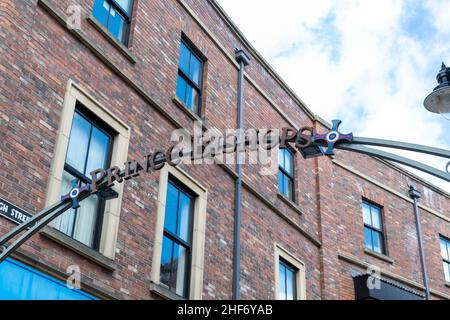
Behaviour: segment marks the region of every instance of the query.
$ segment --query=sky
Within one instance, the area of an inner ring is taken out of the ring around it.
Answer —
[[[332,0],[217,0],[246,37],[313,112],[329,122],[333,119],[343,120],[340,131],[344,133],[353,132],[355,136],[370,137],[408,142],[450,149],[450,121],[438,114],[428,112],[423,106],[423,100],[437,84],[435,77],[443,62],[450,64],[450,0],[376,0]],[[391,149],[387,150],[426,163],[444,171],[446,161],[435,157]],[[409,170],[450,193],[450,183],[412,169]]]

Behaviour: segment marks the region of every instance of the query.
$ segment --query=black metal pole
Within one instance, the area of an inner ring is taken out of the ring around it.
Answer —
[[[425,288],[425,299],[429,301],[430,295],[427,272],[426,268],[425,255],[423,247],[422,233],[421,228],[420,218],[420,214],[418,206],[418,200],[421,196],[420,192],[411,184],[409,187],[409,196],[413,199],[414,203],[414,211],[415,217],[416,227],[418,238],[418,243],[421,262],[423,281]]]
[[[233,259],[233,275],[232,298],[234,300],[239,300],[240,296],[240,258],[241,254],[240,239],[241,213],[241,200],[242,178],[242,168],[240,160],[240,153],[238,149],[236,156],[237,165],[236,163],[237,178],[235,181],[234,225]],[[239,70],[237,98],[237,126],[238,132],[237,136],[239,142],[240,140],[240,129],[243,129],[244,101],[244,72],[245,66],[249,64],[249,58],[243,50],[236,49],[235,56],[236,59],[239,64]]]
[[[44,211],[45,214],[41,215],[41,220],[33,224],[27,232],[23,233],[19,238],[10,245],[2,244],[0,255],[0,264],[5,260],[14,252],[26,241],[53,220],[65,212],[72,207],[71,203],[67,201],[57,203],[57,210],[48,211]]]

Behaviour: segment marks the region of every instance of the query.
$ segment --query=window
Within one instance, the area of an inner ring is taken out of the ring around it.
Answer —
[[[292,201],[294,201],[294,156],[291,150],[284,148],[280,148],[278,158],[279,163],[278,182],[278,186],[279,192],[285,196]]]
[[[92,122],[97,129],[104,129],[101,124],[106,124],[113,134],[109,157],[110,163],[108,167],[117,166],[121,167],[127,159],[131,128],[127,124],[111,112],[111,105],[107,108],[93,97],[90,92],[72,80],[68,80],[60,120],[51,166],[45,204],[46,208],[60,201],[62,193],[66,189],[67,181],[66,163],[72,126],[77,112]],[[115,259],[117,238],[121,213],[121,206],[124,184],[116,184],[111,188],[119,194],[119,198],[106,201],[101,212],[101,222],[96,223],[99,229],[95,237],[99,247],[94,250],[86,246],[81,246],[63,233],[55,231],[61,222],[58,218],[52,221],[49,227],[42,230],[42,234],[61,243],[72,250],[80,253],[96,262],[110,262]],[[81,207],[87,206],[89,203],[87,199],[81,203]],[[107,135],[110,131],[99,130]],[[80,172],[80,176],[85,176],[84,172]],[[96,259],[102,256],[108,259]],[[101,119],[101,123],[94,120]]]
[[[450,240],[441,237],[440,240],[441,253],[443,261],[444,272],[445,276],[445,280],[450,283]]]
[[[378,253],[385,254],[385,249],[382,223],[381,208],[370,203],[366,201],[363,201],[362,206],[363,211],[364,231],[364,239],[366,248]]]
[[[296,281],[296,276],[297,270],[292,266],[286,262],[280,258],[279,265],[279,300],[296,300],[296,286],[297,288]]]
[[[71,183],[74,178],[84,184],[90,182],[89,173],[94,170],[100,168],[108,168],[110,160],[112,136],[97,123],[77,108],[74,113],[62,179],[61,189],[61,194],[66,194],[70,191],[72,187]],[[84,200],[80,208],[74,210],[72,209],[66,212],[56,219],[53,226],[57,229],[78,241],[88,246],[98,250],[100,234],[99,226],[101,225],[104,206],[104,200],[95,195]]]
[[[121,42],[125,45],[128,45],[128,40],[131,20],[132,0],[95,0],[93,10],[93,16],[101,23]]]
[[[196,114],[200,114],[200,107],[202,90],[203,62],[187,44],[183,39],[180,46],[180,53],[176,93],[178,98],[191,110]]]
[[[180,186],[169,180],[167,191],[166,206],[164,225],[164,233],[161,260],[160,275],[160,282],[176,293],[181,296],[187,296],[187,282],[189,278],[189,270],[191,250],[191,228],[194,198],[185,190]]]
[[[157,212],[151,274],[150,292],[161,295],[169,299],[179,299],[180,296],[195,300],[201,300],[203,290],[204,254],[206,226],[207,190],[185,171],[178,167],[166,165],[160,170]]]
[[[306,300],[306,271],[305,264],[291,253],[276,243],[274,248],[275,256],[275,299],[284,300]]]

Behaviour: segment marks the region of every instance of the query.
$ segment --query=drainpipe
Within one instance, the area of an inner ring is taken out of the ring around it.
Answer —
[[[421,193],[413,185],[409,185],[409,196],[413,199],[414,203],[414,211],[416,224],[416,228],[418,236],[419,253],[420,253],[422,271],[423,281],[425,289],[425,299],[429,301],[430,293],[428,279],[425,260],[425,256],[423,246],[422,234],[420,220],[420,213],[418,207],[418,200],[421,196]]]
[[[233,254],[233,273],[232,296],[232,300],[239,300],[240,296],[240,258],[241,254],[240,239],[241,211],[241,200],[242,178],[242,171],[241,164],[239,160],[239,152],[237,152],[236,157],[237,163],[236,167],[237,175],[235,182],[235,192],[234,215],[234,231]],[[250,59],[246,53],[243,50],[235,49],[235,58],[239,65],[239,73],[237,99],[237,129],[243,129],[244,101],[244,94],[243,90],[244,82],[244,69],[249,63]],[[238,130],[237,138],[240,142],[240,134]]]

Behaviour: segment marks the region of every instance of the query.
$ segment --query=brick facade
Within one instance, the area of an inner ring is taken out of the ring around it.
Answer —
[[[281,128],[287,126],[314,126],[320,133],[328,130],[251,47],[213,0],[134,1],[129,49],[120,49],[86,18],[92,13],[93,0],[74,0],[82,9],[82,30],[71,30],[65,25],[67,2],[52,0],[1,0],[0,10],[0,197],[32,213],[42,210],[45,206],[51,167],[67,84],[71,79],[130,127],[128,159],[140,159],[147,151],[169,148],[171,131],[180,127],[192,130],[193,120],[191,115],[174,102],[180,40],[183,32],[207,58],[203,84],[202,117],[205,125],[223,130],[236,127],[236,112],[238,67],[233,57],[235,48],[243,48],[253,58],[246,69],[245,94],[245,128]],[[275,299],[274,244],[280,245],[306,265],[306,299],[354,299],[352,272],[365,272],[365,263],[381,267],[383,276],[413,290],[422,291],[422,278],[412,203],[408,196],[408,183],[414,183],[422,194],[420,211],[432,298],[450,298],[450,286],[445,281],[439,245],[439,235],[450,238],[450,194],[433,186],[391,163],[338,150],[335,159],[321,158],[305,160],[297,151],[295,158],[297,211],[278,196],[277,176],[259,176],[257,166],[244,164],[243,212],[241,238],[242,247],[241,294],[243,299]],[[99,297],[123,299],[159,299],[149,289],[155,231],[159,173],[141,175],[133,182],[125,182],[114,261],[115,269],[109,270],[41,234],[36,235],[23,245],[15,258],[62,279],[69,265],[79,265],[82,271],[83,289]],[[206,165],[184,165],[183,169],[208,190],[202,299],[230,299],[232,290],[234,166]],[[361,203],[362,197],[382,205],[388,257],[376,257],[365,252]],[[0,217],[0,235],[14,227],[12,223]]]

